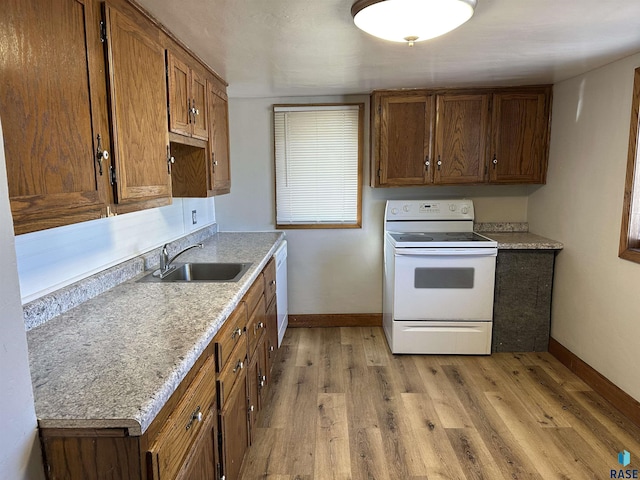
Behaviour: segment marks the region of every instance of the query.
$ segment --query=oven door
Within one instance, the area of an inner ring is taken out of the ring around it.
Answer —
[[[396,248],[394,254],[394,267],[395,279],[393,319],[401,321],[408,320],[426,320],[491,321],[493,314],[495,271],[497,248],[408,248]]]

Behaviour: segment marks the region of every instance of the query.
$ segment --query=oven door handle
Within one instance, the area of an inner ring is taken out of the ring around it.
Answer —
[[[415,257],[436,256],[474,256],[493,257],[497,256],[497,248],[395,248],[395,256],[411,256]]]

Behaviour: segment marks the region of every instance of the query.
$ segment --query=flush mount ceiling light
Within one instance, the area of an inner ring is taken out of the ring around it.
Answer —
[[[444,34],[460,26],[472,17],[477,0],[358,0],[352,7],[351,12],[357,27],[370,34],[386,40],[398,42],[406,42],[411,46],[416,42],[427,40]]]

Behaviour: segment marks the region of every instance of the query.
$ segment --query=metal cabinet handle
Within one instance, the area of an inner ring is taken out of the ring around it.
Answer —
[[[272,352],[276,349],[275,348],[273,345],[269,347],[269,351]]]
[[[428,154],[425,158],[425,169],[428,171],[431,163]]]
[[[98,133],[97,137],[96,160],[99,166],[99,175],[102,176],[103,174],[103,169],[102,160],[108,160],[109,156],[109,152],[107,150],[103,150],[101,142],[101,135]]]
[[[252,404],[249,408],[249,411],[252,412],[254,411],[254,407]]]
[[[192,426],[195,421],[200,422],[202,422],[203,418],[203,413],[201,412],[201,408],[202,407],[198,406],[197,407],[191,415],[190,419],[186,426],[186,430],[189,430]]]
[[[276,280],[271,280],[269,284],[269,285],[274,286],[276,285]]]
[[[498,162],[496,154],[494,153],[493,159],[492,160],[493,168],[495,169]]]
[[[438,157],[437,165],[437,169],[440,170],[441,168],[442,163],[440,155]]]
[[[168,170],[168,174],[171,175],[171,165],[175,163],[175,157],[171,156],[170,150],[170,146],[168,144],[167,146],[167,160]]]
[[[196,123],[196,116],[199,115],[199,111],[196,107],[195,99],[188,99],[188,105],[189,123]]]
[[[233,373],[235,373],[239,370],[242,370],[244,366],[243,362],[242,361],[238,361],[235,368],[233,369]]]
[[[241,328],[237,328],[237,329],[233,331],[231,336],[232,340],[235,340],[236,337],[240,337],[241,336],[243,332]]]

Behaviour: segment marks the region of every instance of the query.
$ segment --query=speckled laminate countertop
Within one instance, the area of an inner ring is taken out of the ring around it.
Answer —
[[[482,232],[483,235],[498,242],[498,249],[516,249],[539,250],[559,250],[563,248],[563,244],[559,242],[537,235],[531,233],[525,232]]]
[[[142,275],[120,285],[27,332],[36,411],[40,426],[44,428],[128,428],[130,435],[142,435],[269,260],[284,238],[281,232],[219,233],[204,242],[204,248],[191,250],[180,257],[179,262],[252,262],[252,266],[237,283],[152,283],[136,282]]]

